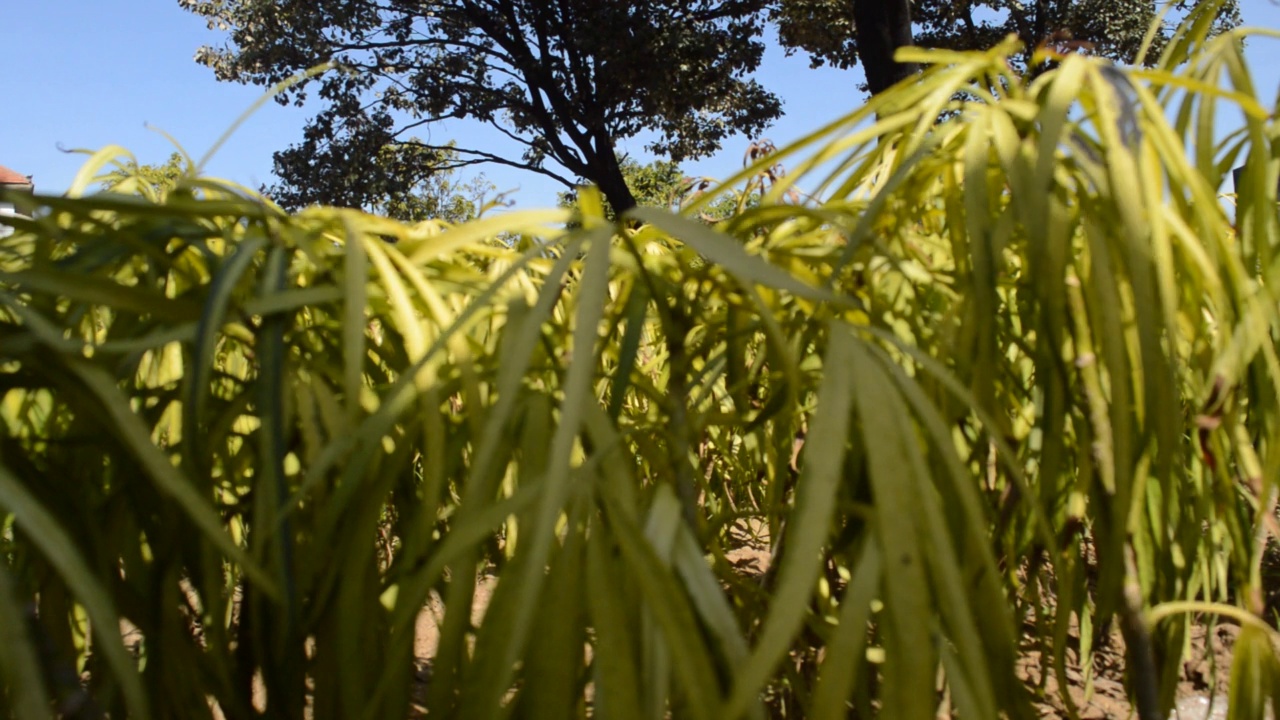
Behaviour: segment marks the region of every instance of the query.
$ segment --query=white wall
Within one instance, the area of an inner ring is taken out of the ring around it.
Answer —
[[[12,216],[17,215],[13,204],[0,202],[0,216]],[[13,228],[6,225],[0,224],[0,237],[5,237],[13,232]]]

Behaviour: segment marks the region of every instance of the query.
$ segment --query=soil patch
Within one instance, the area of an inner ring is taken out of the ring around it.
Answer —
[[[1224,720],[1231,659],[1239,629],[1236,625],[1223,623],[1215,626],[1195,625],[1189,631],[1189,654],[1181,665],[1176,704],[1170,720]],[[1079,636],[1072,620],[1065,657],[1066,695],[1082,720],[1128,719],[1137,717],[1126,690],[1124,674],[1125,645],[1119,631],[1112,631],[1092,653],[1092,669],[1085,668],[1078,654]],[[1052,670],[1052,657],[1034,641],[1034,629],[1029,623],[1024,634],[1025,642],[1016,667],[1017,675],[1033,694],[1037,711],[1044,720],[1064,719],[1070,717],[1057,674]],[[725,552],[725,559],[746,582],[760,582],[768,574],[773,558],[765,528],[759,523],[742,521],[731,530],[733,548]],[[436,652],[444,609],[441,599],[433,594],[417,618],[415,649],[420,691],[425,690],[431,661]],[[473,625],[481,622],[498,582],[494,576],[482,574],[478,579],[471,614]],[[415,717],[423,717],[426,709],[415,703]]]

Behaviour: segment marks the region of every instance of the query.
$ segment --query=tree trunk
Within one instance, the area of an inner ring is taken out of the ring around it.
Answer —
[[[913,40],[910,10],[910,0],[853,0],[853,11],[856,35],[856,43],[859,59],[863,66],[870,92],[875,95],[917,71],[914,63],[899,63],[894,60],[894,53],[900,47],[911,45]]]
[[[620,218],[627,211],[638,205],[624,177],[615,151],[611,143],[609,147],[597,152],[591,163],[592,177],[587,178],[598,186],[615,213],[615,217]]]

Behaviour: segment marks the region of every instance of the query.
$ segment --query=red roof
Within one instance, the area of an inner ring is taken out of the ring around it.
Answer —
[[[0,184],[9,184],[28,185],[32,183],[27,177],[1,165],[0,168]]]

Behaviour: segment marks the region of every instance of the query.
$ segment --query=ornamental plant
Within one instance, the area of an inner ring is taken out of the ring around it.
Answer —
[[[249,190],[188,172],[146,198],[88,188],[135,167],[111,147],[91,157],[70,197],[35,196],[0,247],[0,672],[2,713],[18,717],[377,717],[832,718],[1034,717],[1038,688],[1017,673],[1017,659],[1034,650],[1066,689],[1069,658],[1090,678],[1094,649],[1118,633],[1125,643],[1127,685],[1140,718],[1168,716],[1191,623],[1227,618],[1243,627],[1232,672],[1232,714],[1255,718],[1280,684],[1263,562],[1276,530],[1280,389],[1276,126],[1253,87],[1236,29],[1209,39],[1211,13],[1195,12],[1146,70],[1067,53],[1031,80],[1010,69],[1013,42],[979,53],[905,51],[927,70],[730,179],[721,193],[779,163],[786,167],[761,202],[711,226],[699,212],[718,198],[708,191],[678,212],[638,207],[612,223],[589,191],[571,208],[500,213],[461,224],[403,222],[322,206],[288,214]],[[1222,106],[1238,109],[1244,124],[1220,135]],[[1234,196],[1219,194],[1226,173],[1244,165]]]

